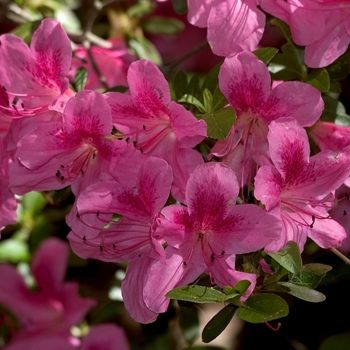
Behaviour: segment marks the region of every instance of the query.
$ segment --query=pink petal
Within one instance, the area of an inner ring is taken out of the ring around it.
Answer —
[[[40,246],[32,260],[31,267],[32,273],[35,278],[38,285],[42,291],[46,291],[49,293],[54,293],[58,291],[62,284],[65,276],[69,252],[69,248],[67,244],[60,240],[52,237],[51,239],[44,241]]]
[[[87,336],[82,339],[81,350],[126,350],[130,349],[126,336],[122,328],[119,327],[114,324],[100,324],[91,328]]]
[[[219,75],[219,83],[220,89],[230,103],[235,109],[237,115],[251,110],[253,112],[266,102],[270,93],[271,87],[271,79],[267,67],[253,54],[249,52],[243,52],[235,56],[227,58],[221,67]]]
[[[213,6],[210,13],[208,21],[208,40],[215,54],[223,56],[232,56],[244,50],[253,51],[257,46],[262,36],[265,25],[265,14],[257,8],[258,4],[256,0],[230,0],[223,1],[218,4]]]

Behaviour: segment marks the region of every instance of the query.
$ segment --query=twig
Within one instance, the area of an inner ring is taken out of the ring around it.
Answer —
[[[332,252],[336,255],[347,264],[350,265],[350,259],[348,258],[337,249],[335,248],[329,248],[331,252]]]

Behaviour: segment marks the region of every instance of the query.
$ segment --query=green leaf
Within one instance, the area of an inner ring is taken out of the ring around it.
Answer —
[[[206,88],[205,88],[203,92],[203,98],[205,111],[206,113],[210,113],[212,109],[213,99],[213,97],[210,91]]]
[[[199,332],[199,320],[197,308],[189,308],[185,309],[181,309],[179,320],[179,324],[182,331],[182,334],[188,344],[192,344],[197,337]]]
[[[298,285],[314,289],[316,288],[327,272],[333,268],[331,266],[317,263],[313,263],[311,264],[307,264],[302,267],[302,271],[297,274],[295,274],[290,278],[289,282]]]
[[[302,300],[315,303],[322,302],[326,299],[325,295],[315,290],[288,282],[279,282],[277,283],[281,285],[288,288],[290,290],[286,292]]]
[[[186,73],[182,71],[178,71],[174,77],[173,88],[175,95],[175,99],[178,100],[184,95],[187,93],[188,81],[188,79]]]
[[[288,315],[289,311],[288,305],[285,300],[278,296],[273,294],[259,294],[249,297],[245,302],[237,311],[237,316],[246,321],[252,323],[260,323],[269,321],[277,319],[284,317]]]
[[[126,93],[124,92],[128,91],[128,87],[122,85],[119,85],[112,87],[106,90],[105,92],[115,92]]]
[[[319,91],[324,93],[329,91],[330,87],[330,78],[328,73],[326,69],[322,68],[320,69],[314,69],[309,75],[305,81],[305,82],[318,89]]]
[[[223,293],[213,288],[195,285],[189,285],[191,286],[180,287],[172,290],[167,293],[166,297],[173,299],[193,302],[200,303],[210,303],[223,302],[230,298]]]
[[[241,295],[243,295],[247,290],[250,287],[251,283],[250,281],[246,280],[241,280],[236,284],[234,289]]]
[[[141,18],[154,11],[156,7],[155,3],[147,0],[142,0],[144,1],[138,1],[138,2],[127,9],[126,14],[130,17],[134,17]]]
[[[337,115],[334,121],[334,123],[340,126],[349,127],[350,127],[350,116],[347,114],[343,115],[342,113],[341,115]]]
[[[151,18],[146,20],[141,23],[141,27],[147,32],[153,34],[165,34],[169,35],[174,34],[181,32],[184,28],[185,26],[183,22],[175,18],[171,18],[158,16],[152,16]]]
[[[84,90],[86,84],[87,78],[87,72],[85,68],[83,67],[81,67],[77,69],[75,76],[75,84],[76,90],[77,92],[83,90]]]
[[[22,198],[22,205],[26,212],[30,213],[32,217],[34,217],[41,213],[47,204],[47,202],[41,193],[39,192],[32,191],[25,194]]]
[[[205,343],[209,343],[222,333],[231,321],[237,309],[237,307],[231,304],[229,304],[217,313],[208,323],[204,328],[202,334],[202,341]]]
[[[326,68],[329,74],[331,80],[342,80],[346,78],[350,72],[350,49],[348,49],[345,54],[340,57],[334,62]]]
[[[188,9],[187,4],[187,0],[172,0],[172,5],[175,12],[180,15],[185,14],[187,13]]]
[[[270,20],[270,23],[273,25],[278,26],[287,40],[290,41],[292,40],[292,35],[289,27],[286,23],[279,19],[275,18],[274,18]]]
[[[21,38],[29,45],[33,34],[35,31],[39,26],[41,22],[41,20],[36,20],[38,21],[35,21],[23,24],[18,27],[11,32],[13,34]]]
[[[178,101],[180,103],[187,103],[195,106],[200,112],[205,113],[205,111],[206,111],[204,106],[197,98],[192,95],[188,94],[184,94]]]
[[[131,38],[128,42],[130,49],[132,49],[135,55],[140,59],[145,59],[153,61],[156,65],[161,65],[162,63],[162,59],[159,53],[153,43],[144,37],[137,37],[133,38]]]
[[[205,76],[205,77],[202,88],[205,89],[207,89],[213,94],[218,87],[218,75],[221,67],[221,63],[217,65]]]
[[[213,97],[213,101],[212,112],[214,112],[218,111],[222,109],[229,104],[227,100],[220,90],[218,86],[217,86],[214,92]]]
[[[0,243],[0,261],[13,263],[17,263],[23,261],[29,261],[30,259],[30,254],[27,243],[20,240],[12,239],[7,239],[1,242]]]
[[[221,347],[213,346],[194,346],[192,347],[193,346],[189,347],[183,350],[228,350],[226,349]]]
[[[291,241],[289,241],[286,246],[287,247],[282,248],[279,252],[273,253],[268,253],[271,257],[287,270],[295,274],[299,273],[302,269],[302,261],[300,253],[298,246],[295,242]]]
[[[318,350],[349,350],[350,338],[350,332],[346,332],[348,333],[337,334],[332,336],[328,338],[324,341],[322,343]]]
[[[266,64],[264,65],[268,65],[278,52],[279,50],[275,48],[270,47],[267,47],[263,48],[253,51],[253,54],[260,60]]]
[[[197,118],[205,120],[207,124],[207,133],[209,137],[216,139],[222,140],[226,139],[236,119],[236,115],[234,109],[231,107],[227,107],[225,108],[210,114],[202,114],[196,115]]]

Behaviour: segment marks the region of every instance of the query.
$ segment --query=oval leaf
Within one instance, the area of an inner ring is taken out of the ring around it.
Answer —
[[[279,282],[278,284],[288,288],[290,290],[286,292],[296,297],[305,301],[316,303],[324,301],[326,299],[325,295],[315,290],[305,287],[296,285],[292,283],[288,282]]]
[[[219,111],[209,114],[202,114],[196,115],[197,118],[205,120],[207,124],[207,132],[209,137],[216,139],[222,140],[226,139],[236,119],[236,115],[234,109],[231,107],[227,107]]]
[[[224,302],[228,297],[223,293],[215,289],[209,287],[194,285],[189,285],[191,286],[180,287],[172,290],[167,293],[166,297],[173,299],[193,302],[200,303],[207,303]]]
[[[270,47],[267,47],[263,48],[253,51],[253,54],[266,65],[270,64],[269,63],[275,56],[278,52],[279,50],[275,48]]]
[[[277,319],[284,317],[288,315],[289,311],[288,305],[285,300],[278,296],[273,294],[259,294],[251,297],[247,299],[243,305],[237,310],[237,316],[246,321],[252,323],[261,323]]]
[[[295,274],[299,273],[302,269],[302,261],[300,253],[298,246],[295,242],[291,241],[287,243],[287,245],[278,252],[274,253],[270,253],[267,255],[269,255],[276,261],[287,270]]]
[[[221,310],[212,318],[204,328],[202,334],[202,341],[205,343],[209,343],[222,333],[228,325],[232,319],[237,309],[237,307],[231,304],[229,304]]]

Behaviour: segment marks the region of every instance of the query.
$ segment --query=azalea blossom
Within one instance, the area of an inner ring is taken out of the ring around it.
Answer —
[[[263,166],[259,169],[255,178],[255,197],[265,205],[266,210],[282,220],[282,234],[279,240],[272,241],[265,249],[270,252],[279,251],[289,240],[297,243],[302,252],[308,236],[322,248],[337,247],[343,242],[346,236],[344,228],[331,218],[328,212],[334,203],[333,191],[337,189],[348,177],[350,172],[350,152],[349,147],[339,152],[323,151],[309,158],[310,148],[306,132],[295,119],[283,118],[270,123],[268,136],[270,156],[274,166]]]
[[[164,263],[165,254],[162,246],[165,242],[161,234],[157,231],[160,211],[168,199],[173,179],[171,168],[164,160],[154,157],[150,157],[141,166],[136,183],[129,182],[129,186],[122,186],[115,182],[109,182],[97,183],[87,188],[79,197],[77,204],[80,218],[84,220],[85,214],[95,212],[99,216],[105,213],[116,213],[124,216],[117,221],[112,223],[108,229],[102,230],[95,236],[87,236],[87,231],[83,228],[79,231],[73,230],[68,236],[73,251],[82,258],[93,258],[101,260],[121,263],[130,260],[122,286],[122,291],[125,307],[133,318],[137,321],[143,323],[153,322],[159,314],[148,309],[143,300],[143,288],[149,275],[148,271],[153,263],[158,260]]]
[[[188,18],[189,22],[196,26],[208,28],[207,39],[214,53],[221,56],[232,56],[242,51],[252,51],[256,49],[264,32],[265,22],[265,15],[258,7],[260,0],[188,0]]]
[[[73,96],[74,93],[68,87],[69,82],[67,76],[70,68],[72,55],[70,41],[61,24],[55,20],[51,19],[44,19],[33,35],[30,47],[20,38],[12,34],[5,34],[0,36],[0,83],[8,98],[5,105],[1,98],[0,114],[12,117],[23,117],[35,114],[52,109],[61,111],[69,97]]]
[[[260,3],[263,10],[284,21],[290,26],[291,31],[294,42],[299,45],[305,46],[305,62],[309,67],[316,68],[325,67],[333,62],[346,51],[350,42],[350,5],[348,1],[324,0],[261,0]]]
[[[172,168],[174,177],[172,192],[173,197],[180,201],[184,201],[184,193],[187,180],[192,171],[203,162],[201,155],[196,151],[192,149],[206,137],[206,123],[202,120],[198,120],[188,111],[182,105],[170,100],[170,92],[168,84],[164,77],[154,63],[146,60],[139,60],[131,64],[127,76],[130,95],[113,92],[105,94],[107,101],[111,107],[113,123],[117,129],[123,132],[125,139],[131,143],[145,155],[152,155],[166,160]]]
[[[31,349],[39,349],[41,345],[54,340],[62,344],[75,344],[76,340],[70,335],[70,328],[78,323],[90,308],[95,305],[95,301],[91,299],[82,299],[78,293],[78,284],[71,282],[64,282],[65,274],[69,251],[69,246],[56,238],[52,238],[41,244],[33,259],[31,265],[31,271],[35,279],[38,291],[34,292],[28,289],[22,277],[13,266],[5,264],[0,264],[0,272],[2,279],[7,282],[0,285],[0,303],[18,318],[20,329],[15,331],[6,350]]]
[[[84,90],[69,100],[64,110],[62,122],[49,122],[40,124],[35,130],[27,133],[19,141],[16,155],[19,161],[14,162],[10,168],[11,178],[10,184],[13,191],[18,194],[23,194],[32,190],[40,191],[45,190],[60,189],[71,185],[73,193],[77,195],[90,184],[102,178],[127,177],[134,171],[130,166],[124,167],[123,171],[116,172],[112,170],[124,164],[130,164],[130,159],[137,161],[138,152],[124,141],[110,139],[113,128],[110,109],[102,95],[96,92]]]
[[[239,181],[242,187],[247,181],[251,182],[258,166],[270,164],[267,140],[268,126],[271,121],[284,117],[293,117],[303,126],[311,126],[317,121],[322,112],[324,104],[320,92],[308,84],[297,82],[284,82],[279,84],[271,91],[271,80],[269,72],[264,63],[251,53],[243,52],[233,57],[226,58],[220,70],[219,77],[219,87],[222,92],[236,112],[237,119],[226,140],[219,140],[213,148],[209,159],[212,155],[223,157],[222,161],[233,169],[237,175]]]
[[[169,299],[165,298],[165,294],[173,288],[191,283],[203,273],[209,274],[212,283],[222,287],[229,286],[234,287],[240,280],[247,280],[252,283],[244,295],[243,300],[247,298],[255,286],[256,278],[254,274],[235,270],[235,255],[249,253],[263,248],[274,240],[279,238],[280,232],[280,223],[278,219],[252,204],[235,205],[239,191],[239,186],[234,172],[229,168],[221,163],[206,163],[195,170],[189,179],[186,188],[186,195],[187,207],[179,205],[171,205],[164,208],[161,212],[163,217],[159,229],[168,245],[166,249],[166,264],[157,261],[152,265],[143,294],[145,302],[148,308],[156,312],[165,312]]]
[[[117,85],[127,86],[127,71],[130,63],[136,59],[133,55],[130,54],[124,42],[120,39],[116,38],[116,39],[108,41],[112,47],[108,48],[104,48],[96,46],[92,46],[90,49],[91,54],[100,73],[106,80],[106,84],[110,87],[119,86]],[[97,73],[85,48],[80,46],[75,49],[72,61],[72,65],[70,75],[73,79],[77,68],[84,67],[87,71],[87,81],[84,89],[89,89],[94,90],[104,88],[103,84],[101,83]]]

